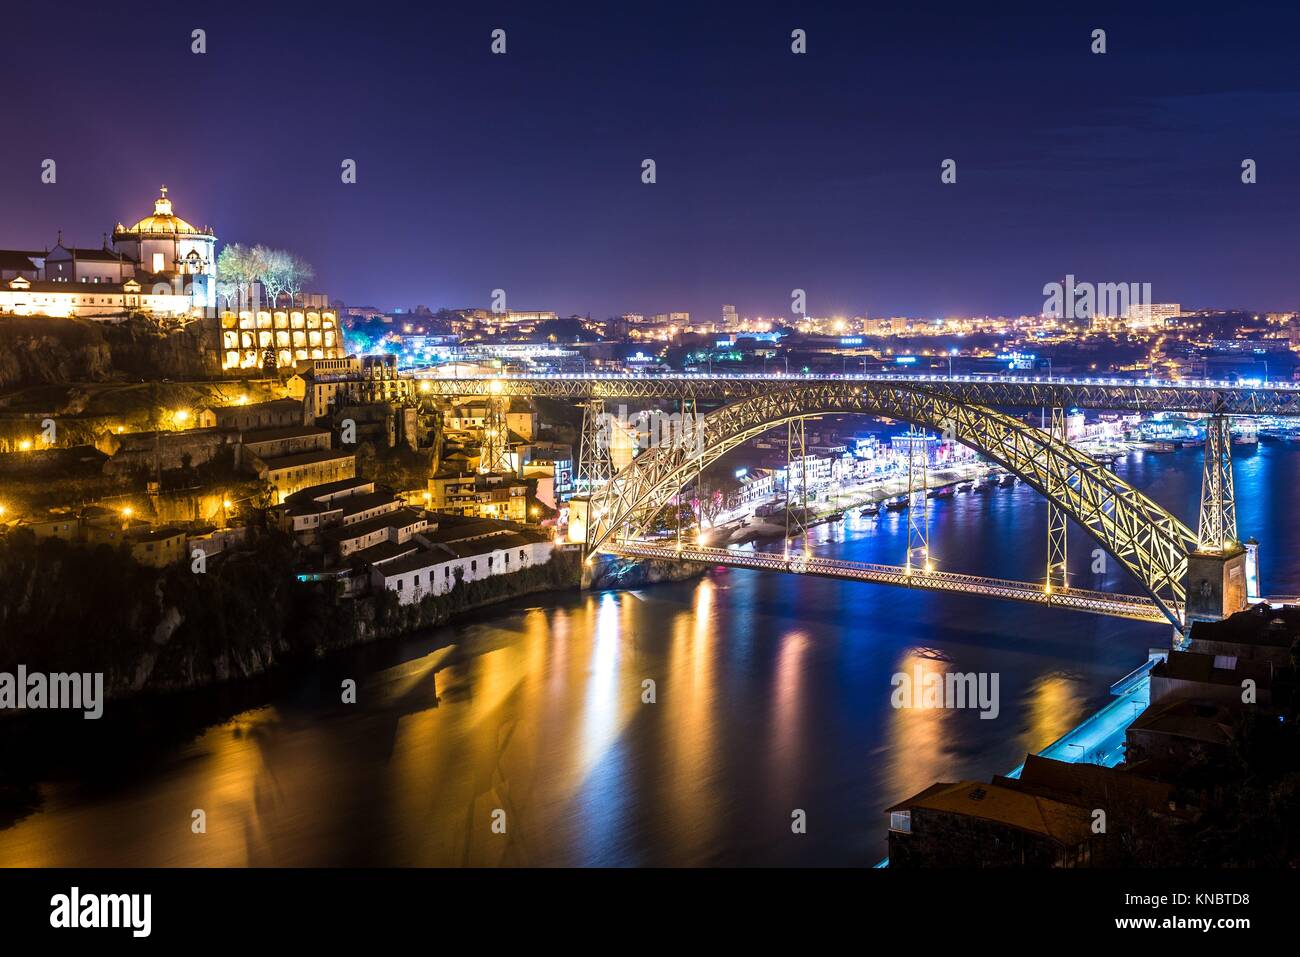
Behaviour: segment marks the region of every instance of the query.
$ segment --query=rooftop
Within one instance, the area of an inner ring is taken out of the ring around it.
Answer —
[[[330,449],[327,449],[298,454],[263,458],[262,460],[268,469],[275,471],[315,464],[322,462],[354,457],[354,453]]]
[[[132,234],[157,235],[212,235],[211,229],[199,229],[173,213],[171,200],[167,197],[167,187],[163,186],[160,190],[160,195],[155,201],[153,215],[145,217],[130,227],[125,227],[120,224],[114,230],[115,235]]]
[[[1197,621],[1193,623],[1190,635],[1191,640],[1288,647],[1300,636],[1300,606],[1286,606],[1277,610],[1261,602],[1247,610],[1241,611],[1219,621]]]
[[[1081,807],[996,784],[963,781],[937,784],[887,809],[888,812],[920,809],[996,822],[1052,840],[1064,846],[1072,847],[1089,839],[1091,815]]]
[[[1192,699],[1174,699],[1166,703],[1153,704],[1140,714],[1129,727],[1129,731],[1143,731],[1185,738],[1215,745],[1227,744],[1232,736],[1234,717],[1230,710],[1218,704]]]
[[[400,544],[388,541],[384,541],[352,553],[348,558],[358,564],[381,566],[387,569],[392,563],[420,550],[420,546],[413,540]]]
[[[1158,662],[1151,671],[1151,676],[1197,682],[1238,686],[1247,678],[1254,680],[1259,687],[1268,687],[1272,685],[1274,669],[1270,662],[1193,652],[1171,651],[1166,661]]]
[[[411,508],[401,508],[392,512],[361,522],[327,529],[322,534],[328,541],[336,543],[355,539],[387,528],[404,528],[418,523],[423,520],[422,515]]]
[[[389,491],[375,491],[377,492],[361,493],[350,495],[331,503],[332,507],[341,509],[344,519],[361,512],[398,501]]]
[[[327,436],[331,433],[327,430],[313,426],[301,425],[248,431],[241,433],[241,441],[245,444],[280,441],[288,439]]]
[[[1085,762],[1065,762],[1031,754],[1027,756],[1019,779],[995,778],[996,784],[1079,806],[1086,809],[1123,804],[1153,810],[1167,809],[1171,786],[1126,771]]]
[[[317,501],[337,496],[343,493],[354,494],[359,490],[364,488],[368,491],[374,487],[373,480],[358,478],[350,478],[304,488],[285,497],[285,504],[294,504],[307,501]]]

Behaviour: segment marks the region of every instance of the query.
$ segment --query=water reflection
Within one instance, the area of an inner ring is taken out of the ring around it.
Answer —
[[[70,766],[41,780],[42,808],[0,833],[0,862],[12,865],[530,865],[870,864],[884,853],[884,807],[938,780],[982,779],[1010,770],[1106,700],[1108,686],[1169,636],[1164,628],[957,596],[721,569],[697,581],[617,593],[561,595],[504,606],[481,618],[404,644],[385,657],[325,664],[259,707],[197,733],[190,743],[157,745],[152,730],[99,743],[105,754],[143,757],[126,772],[107,760]],[[933,550],[947,568],[1020,578],[1040,577],[1045,526],[1042,503],[1024,487],[931,502]],[[1300,453],[1275,448],[1254,453],[1238,475],[1242,533],[1264,530],[1264,582],[1297,581],[1298,532],[1289,520],[1300,483]],[[976,710],[893,709],[891,676],[916,669],[1000,674],[999,718],[981,721]],[[906,544],[906,523],[888,515],[816,532],[819,551],[864,561],[899,561]],[[1186,520],[1195,517],[1199,457],[1181,454],[1134,459],[1120,468],[1138,487],[1151,487]],[[1070,540],[1077,583],[1090,587],[1131,588],[1114,568],[1094,578],[1089,568],[1091,543],[1081,535]],[[339,685],[346,676],[358,681],[358,703],[343,705]],[[808,813],[807,834],[791,833],[791,811]],[[206,812],[206,834],[191,833],[193,810]],[[492,831],[494,811],[504,813],[504,834]],[[646,680],[654,681],[655,703],[643,703]]]

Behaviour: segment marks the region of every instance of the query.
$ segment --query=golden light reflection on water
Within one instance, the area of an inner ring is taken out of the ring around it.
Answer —
[[[580,777],[585,778],[601,759],[610,745],[616,740],[621,729],[619,715],[619,674],[620,648],[623,638],[618,598],[608,591],[600,597],[584,699],[582,729],[580,734],[581,746]]]
[[[1039,678],[1032,687],[1028,695],[1027,728],[1020,737],[1021,749],[1026,753],[1036,753],[1062,736],[1078,724],[1084,717],[1086,701],[1077,681],[1061,674],[1051,674]]]
[[[801,631],[789,631],[781,638],[774,676],[774,705],[771,713],[770,732],[771,747],[767,750],[770,761],[770,787],[785,798],[787,802],[794,800],[803,767],[802,757],[806,748],[803,739],[803,718],[806,706],[803,696],[805,672],[805,660],[812,640]]]
[[[319,706],[280,705],[249,711],[166,753],[134,780],[85,796],[70,788],[51,790],[46,808],[0,834],[0,863],[15,865],[512,865],[639,862],[724,863],[738,846],[764,861],[788,852],[788,811],[831,782],[844,821],[871,820],[885,804],[953,776],[970,753],[1009,731],[1000,722],[968,722],[945,708],[887,708],[890,672],[944,673],[950,666],[841,625],[820,629],[795,611],[786,617],[758,610],[748,592],[738,601],[708,577],[681,590],[587,594],[563,604],[521,609],[447,632],[458,643],[358,677],[358,705],[340,706],[337,686],[322,687]],[[1003,701],[1003,717],[1015,715],[1024,751],[1039,749],[1082,718],[1085,695],[1073,680],[1049,673],[1021,701]],[[207,811],[207,835],[190,835],[191,809]],[[656,704],[642,704],[643,680],[655,680]],[[491,831],[493,811],[505,812],[506,834]],[[1005,770],[1000,758],[984,774]]]
[[[716,728],[714,711],[717,695],[715,672],[716,657],[712,647],[715,637],[713,614],[716,586],[711,579],[702,579],[696,589],[692,608],[673,617],[663,680],[659,681],[659,706],[665,708],[663,719],[667,724],[664,787],[660,792],[670,809],[669,819],[680,824],[682,840],[693,850],[709,846],[717,822],[716,793],[710,784],[718,772]]]
[[[888,792],[900,799],[920,791],[937,781],[952,779],[949,741],[944,727],[954,714],[947,708],[901,707],[891,709],[887,737],[887,768]],[[944,673],[947,663],[926,658],[910,650],[900,658],[895,670],[913,680],[919,667],[922,677],[931,673]],[[879,690],[882,694],[894,692],[891,686]]]

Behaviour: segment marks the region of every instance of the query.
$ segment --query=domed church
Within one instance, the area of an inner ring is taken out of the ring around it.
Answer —
[[[65,244],[61,230],[55,247],[44,250],[0,250],[0,313],[82,317],[115,321],[130,312],[143,312],[162,317],[180,317],[211,313],[217,305],[215,244],[217,239],[211,227],[199,228],[175,215],[165,186],[154,203],[154,213],[128,227],[118,223],[113,231],[111,247],[106,233],[100,249]]]
[[[191,298],[194,306],[216,306],[216,261],[214,249],[217,239],[210,227],[199,229],[175,214],[164,185],[154,203],[154,213],[127,227],[118,222],[112,234],[112,245],[116,252],[135,263],[137,278],[143,275],[179,279],[186,290],[192,285]]]

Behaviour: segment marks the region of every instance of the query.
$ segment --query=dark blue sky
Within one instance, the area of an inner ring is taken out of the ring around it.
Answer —
[[[1133,15],[1135,5],[1057,4],[1062,12],[989,13],[983,3],[879,13],[863,4],[479,4],[260,5],[170,4],[13,5],[6,10],[0,76],[8,93],[5,147],[0,152],[0,247],[44,247],[62,226],[68,240],[94,246],[113,224],[146,215],[160,182],[170,187],[178,215],[214,226],[221,239],[289,246],[316,264],[319,287],[350,302],[384,307],[486,305],[492,288],[506,288],[509,306],[595,314],[682,309],[713,317],[726,301],[753,315],[789,311],[789,290],[804,287],[812,315],[1038,312],[1043,284],[1071,272],[1082,280],[1150,282],[1157,301],[1262,309],[1300,307],[1296,254],[1300,237],[1300,77],[1295,52],[1300,16],[1281,5]],[[508,54],[491,56],[489,32],[507,29]],[[1089,53],[1092,28],[1106,28],[1109,53]],[[1259,162],[1258,185],[1240,184],[1242,159]],[[208,54],[190,54],[190,30],[207,30]],[[58,184],[39,183],[43,158],[58,160]],[[958,160],[958,184],[940,184],[940,162]],[[339,182],[343,158],[358,160],[358,184]],[[790,53],[792,28],[808,31],[808,54]],[[643,158],[658,162],[658,184],[640,183]]]

